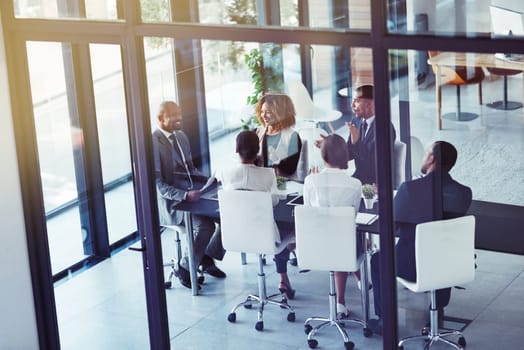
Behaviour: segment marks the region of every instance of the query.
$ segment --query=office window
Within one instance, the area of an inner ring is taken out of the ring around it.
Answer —
[[[14,0],[15,16],[21,18],[47,18],[70,17],[94,19],[117,19],[116,0],[103,0],[75,1],[41,0]],[[83,3],[86,8],[77,8]]]

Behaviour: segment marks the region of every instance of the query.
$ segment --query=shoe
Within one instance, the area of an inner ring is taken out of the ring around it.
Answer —
[[[346,306],[340,303],[337,303],[336,308],[337,312],[336,313],[336,318],[339,319],[343,320],[344,319],[349,319],[350,315],[350,313]]]
[[[206,267],[202,266],[203,272],[208,274],[216,278],[220,278],[221,279],[226,277],[226,274],[215,265],[214,264]]]
[[[373,333],[378,335],[382,335],[382,331],[383,327],[382,319],[378,318],[374,319],[369,319],[367,324],[369,328],[370,329],[371,329]]]
[[[279,289],[280,293],[284,295],[286,299],[292,300],[295,296],[295,290],[290,288],[290,286],[283,282],[280,282],[280,286]]]
[[[179,280],[182,285],[183,286],[189,289],[193,288],[192,287],[190,279],[190,274],[188,270],[179,265],[177,270],[175,271],[175,275]],[[202,286],[198,285],[198,290],[200,290]]]
[[[226,277],[226,274],[215,265],[214,259],[207,255],[204,255],[201,261],[202,272],[206,273],[216,278],[221,278],[221,279]]]
[[[361,289],[361,282],[359,279],[357,282],[357,286],[360,291]],[[370,283],[368,283],[368,290],[371,290],[372,288],[372,284]]]

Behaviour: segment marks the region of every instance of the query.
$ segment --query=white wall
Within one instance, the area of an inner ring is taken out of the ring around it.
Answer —
[[[6,56],[3,29],[0,15],[0,92],[0,153],[0,213],[0,350],[38,349],[38,339],[35,316],[34,304],[28,257],[24,220],[15,145],[11,111],[7,78]]]

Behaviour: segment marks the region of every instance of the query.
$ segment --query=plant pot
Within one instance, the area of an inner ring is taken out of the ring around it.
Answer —
[[[364,198],[363,201],[364,199],[364,204],[366,209],[372,209],[374,204],[374,198]]]

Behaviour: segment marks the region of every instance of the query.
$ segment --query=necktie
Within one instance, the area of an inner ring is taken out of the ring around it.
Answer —
[[[176,137],[175,133],[172,133],[169,137],[169,138],[172,142],[173,147],[177,150],[180,155],[182,159],[186,173],[187,176],[190,184],[189,189],[193,189],[193,184],[191,176],[184,153],[180,144],[177,137]]]
[[[362,124],[362,132],[361,137],[364,141],[365,139],[367,129],[367,125],[366,121],[363,121]]]

